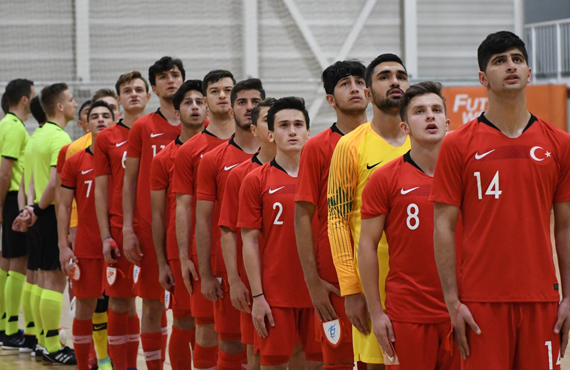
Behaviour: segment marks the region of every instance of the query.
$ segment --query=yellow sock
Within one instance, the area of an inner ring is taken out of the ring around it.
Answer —
[[[40,307],[41,297],[43,290],[38,284],[34,285],[33,284],[30,301],[33,319],[35,324],[38,341],[41,346],[45,347],[45,334],[43,330],[43,326],[42,324]]]
[[[98,360],[102,360],[108,357],[107,344],[107,312],[101,312],[99,313],[95,312],[92,317],[93,327],[93,341],[97,355]]]
[[[40,304],[40,309],[45,339],[45,347],[48,352],[52,353],[57,351],[61,346],[59,335],[59,329],[62,307],[63,294],[54,290],[43,289]]]
[[[31,300],[32,290],[34,285],[29,283],[26,280],[24,287],[22,295],[22,305],[21,303],[22,308],[25,327],[25,334],[30,335],[37,335],[34,321],[32,311]]]
[[[5,331],[6,325],[6,319],[5,306],[4,302],[5,302],[4,294],[6,282],[8,274],[7,271],[0,269],[0,331]]]

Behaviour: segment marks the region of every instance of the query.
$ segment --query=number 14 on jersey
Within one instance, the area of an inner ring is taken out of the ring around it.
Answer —
[[[499,186],[499,171],[497,171],[492,179],[489,184],[485,192],[484,196],[494,196],[498,200],[502,192]],[[483,199],[482,188],[482,181],[480,172],[474,172],[474,176],[476,179],[477,185],[478,199],[481,200]]]

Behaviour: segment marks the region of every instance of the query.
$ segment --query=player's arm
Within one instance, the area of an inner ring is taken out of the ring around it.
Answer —
[[[26,232],[27,230],[26,222],[22,220],[26,217],[23,212],[27,212],[26,207],[25,181],[24,173],[23,171],[18,194],[18,205],[20,212],[13,222],[12,226],[12,230],[18,232]]]
[[[559,267],[562,292],[562,299],[558,311],[558,317],[555,326],[555,333],[561,333],[562,342],[560,349],[561,358],[564,356],[568,343],[568,339],[570,327],[570,202],[563,202],[561,203],[555,203],[553,207],[555,220],[554,221],[554,233],[556,249]]]
[[[233,230],[226,226],[222,226],[221,235],[221,247],[228,278],[228,282],[230,286],[230,295],[232,304],[236,309],[250,314],[250,298],[249,291],[239,276],[237,262],[238,257],[237,252],[237,234]]]
[[[215,202],[207,200],[197,200],[196,209],[196,246],[199,265],[200,277],[202,280],[202,294],[208,299],[215,302],[219,299],[223,298],[223,290],[219,282],[213,274],[211,267],[211,249],[212,237],[211,233],[212,223],[212,219],[214,210]]]
[[[56,169],[54,165],[50,170],[49,180],[43,192],[38,204],[33,206],[26,206],[31,215],[29,226],[33,225],[37,220],[45,211],[54,201],[56,197]],[[57,210],[56,213],[57,216]]]
[[[109,175],[101,175],[95,177],[95,202],[96,214],[103,246],[103,255],[107,263],[114,263],[118,262],[114,258],[112,251],[119,257],[120,253],[119,249],[115,247],[116,243],[112,238],[110,233],[109,218]]]
[[[59,197],[57,205],[58,209],[56,213],[59,215],[57,226],[58,232],[60,265],[62,270],[65,275],[68,275],[69,262],[72,258],[76,264],[77,260],[70,246],[68,237],[72,206],[75,190],[75,189],[67,187],[61,187],[59,193]]]
[[[125,169],[123,189],[123,249],[126,257],[132,264],[139,264],[142,254],[137,236],[135,235],[133,223],[134,221],[134,212],[136,205],[137,182],[139,172],[140,158],[127,157],[125,163]]]
[[[26,205],[25,183],[25,169],[22,173],[22,175],[18,192],[18,204],[19,210],[23,210]]]
[[[198,275],[195,266],[190,257],[190,226],[192,222],[192,195],[187,194],[177,193],[176,196],[176,216],[175,220],[176,224],[176,235],[179,251],[179,256],[184,283],[191,295],[193,292],[192,279],[198,281]]]
[[[161,190],[151,190],[152,228],[153,239],[159,270],[159,281],[164,289],[170,291],[174,284],[174,278],[170,268],[166,259],[165,247],[166,235],[165,208],[167,194],[165,189]]]
[[[11,181],[12,169],[16,160],[12,158],[9,158],[2,156],[0,163],[0,222],[3,218],[3,208],[6,196],[9,190]]]
[[[358,252],[359,270],[363,290],[371,320],[373,332],[384,351],[390,356],[394,356],[390,342],[395,342],[393,327],[389,318],[383,310],[380,296],[379,277],[379,268],[377,250],[384,230],[386,215],[380,215],[374,218],[362,219],[361,224],[361,231]],[[359,324],[363,327],[369,326],[365,321]]]
[[[312,301],[320,320],[324,322],[334,320],[337,316],[335,311],[331,303],[329,295],[332,293],[340,295],[340,291],[336,287],[320,278],[317,269],[314,251],[314,238],[312,226],[312,220],[316,210],[316,206],[310,202],[302,201],[297,201],[295,204],[295,217],[294,215],[296,243],[304,275],[305,281],[309,290]]]

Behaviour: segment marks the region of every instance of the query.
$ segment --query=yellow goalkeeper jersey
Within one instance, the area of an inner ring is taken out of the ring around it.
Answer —
[[[68,148],[66,154],[66,160],[73,155],[78,153],[84,150],[91,145],[92,141],[92,134],[89,132],[71,143]],[[74,198],[72,206],[72,211],[70,217],[70,228],[77,227],[78,222],[77,205]]]

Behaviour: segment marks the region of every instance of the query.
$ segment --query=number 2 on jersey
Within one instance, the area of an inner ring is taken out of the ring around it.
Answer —
[[[487,188],[485,195],[495,196],[495,199],[499,199],[499,196],[503,193],[499,188],[499,171],[497,171],[494,176]],[[480,172],[474,172],[474,176],[476,177],[477,185],[478,199],[481,200],[483,199],[482,193],[481,174]]]
[[[274,220],[273,224],[276,225],[282,225],[283,223],[283,222],[280,218],[283,211],[283,205],[279,202],[275,202],[273,205],[273,210],[278,209],[278,212]]]

